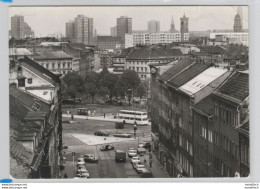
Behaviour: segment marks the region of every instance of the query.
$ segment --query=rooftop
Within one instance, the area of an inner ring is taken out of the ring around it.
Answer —
[[[97,36],[97,40],[98,42],[101,41],[108,41],[106,42],[115,41],[120,41],[121,43],[121,37],[106,36]]]
[[[16,56],[21,56],[25,55],[29,56],[33,54],[27,49],[25,48],[9,48],[9,56],[18,55]]]
[[[194,63],[191,59],[185,58],[179,61],[162,74],[159,78],[159,80],[167,82],[167,81],[176,76],[180,72],[184,69],[189,66],[193,63]]]
[[[189,95],[192,95],[196,93],[215,80],[219,77],[229,71],[227,69],[212,67],[210,67],[189,81],[187,83],[180,87],[180,90],[184,92]]]
[[[50,105],[43,100],[36,96],[20,89],[16,87],[11,87],[10,85],[9,90],[9,95],[15,98],[16,99],[23,105],[31,110],[36,111],[44,111],[46,112],[50,110]]]
[[[207,116],[213,116],[213,104],[212,95],[210,95],[206,97],[197,103],[193,106],[193,109],[198,112],[201,113],[205,114]]]
[[[37,60],[52,59],[70,59],[74,58],[63,51],[45,51],[43,52],[39,52],[35,55],[34,59]]]
[[[33,72],[37,75],[44,79],[55,86],[60,82],[59,76],[58,76],[54,74],[31,59],[25,56],[24,59],[20,59],[21,65],[25,67]]]
[[[131,51],[130,52],[127,57],[129,59],[155,59],[168,58],[172,58],[175,56],[181,56],[182,54],[180,50],[178,49],[159,48],[153,47],[139,47],[135,48]]]
[[[199,74],[206,70],[209,66],[207,65],[196,63],[195,63],[182,70],[181,71],[181,72],[174,77],[168,80],[170,81],[166,82],[171,86],[174,87],[179,87],[183,85],[192,79]]]
[[[249,74],[246,72],[236,72],[232,74],[214,93],[216,95],[233,101],[237,103],[239,103],[249,96]]]

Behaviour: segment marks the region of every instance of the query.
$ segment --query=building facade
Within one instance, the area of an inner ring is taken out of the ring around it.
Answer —
[[[79,16],[75,17],[74,21],[67,22],[65,26],[66,28],[66,37],[71,40],[71,42],[75,43],[79,43],[87,45],[93,45],[94,42],[93,37],[94,28],[93,27],[93,18],[90,18],[83,15],[77,15]]]
[[[248,104],[249,92],[249,77],[248,72],[234,72],[213,94],[213,110],[214,114],[213,119],[213,141],[214,147],[213,162],[213,166],[215,170],[214,177],[233,177],[240,172],[241,166],[240,168],[239,141],[239,133],[235,128],[242,124],[246,117],[244,104]],[[245,160],[248,162],[249,159]]]
[[[107,49],[121,49],[122,45],[122,41],[120,37],[104,36],[98,36],[97,39],[97,45],[98,49],[104,50]]]
[[[226,69],[211,67],[198,63],[195,59],[185,58],[176,62],[176,63],[156,79],[151,76],[151,116],[153,139],[153,146],[158,158],[164,165],[170,176],[175,177],[195,177],[197,161],[195,161],[196,151],[197,147],[194,143],[195,132],[200,132],[193,127],[193,114],[191,109],[191,105],[195,105],[212,93],[230,74]],[[196,118],[198,120],[203,119],[200,116]],[[206,123],[207,118],[203,118],[206,126]],[[153,82],[157,82],[153,88]],[[150,75],[153,75],[152,70]]]
[[[60,86],[60,82],[59,77],[49,71],[27,57],[17,60],[13,60],[10,62],[9,93],[10,113],[9,111],[10,119],[10,174],[15,178],[60,178],[60,169],[62,157],[62,128]]]
[[[132,18],[122,16],[119,18],[117,18],[117,37],[120,37],[124,42],[125,38],[125,34],[130,33],[132,33]]]
[[[130,34],[126,34],[125,37],[125,48],[137,46],[135,45],[144,45],[161,44],[169,44],[175,42],[181,42],[182,37],[181,39],[182,34],[180,33],[134,33]],[[188,41],[189,39],[189,33],[184,33],[183,35],[183,39],[184,41]]]
[[[74,35],[75,37],[74,30],[74,21],[70,21],[66,23],[66,38],[68,38],[70,42],[73,42],[74,40]]]
[[[72,69],[73,57],[62,51],[52,51],[50,52],[39,52],[34,56],[34,60],[38,63],[45,68],[49,70],[53,73],[58,74],[67,74],[67,73],[72,71]]]
[[[113,27],[111,27],[110,33],[112,37],[117,37],[117,26]]]
[[[28,37],[30,38],[34,37],[34,33],[30,27],[24,20],[24,16],[18,15],[14,15],[16,16],[11,17],[11,36],[15,38],[16,39],[23,39]]]
[[[154,20],[150,20],[148,23],[148,33],[159,33],[160,31],[160,21]]]
[[[220,35],[224,37],[225,41],[226,40],[228,39],[228,43],[231,44],[241,44],[245,46],[248,46],[249,44],[248,33],[246,32],[224,32],[226,33],[222,32],[224,33],[210,33],[210,39],[214,39],[217,37],[215,36],[220,36]]]
[[[125,69],[129,69],[137,72],[139,76],[142,81],[149,80],[150,76],[150,69],[149,64],[153,64],[157,63],[160,64],[164,64],[169,63],[173,61],[182,59],[183,57],[182,53],[177,49],[178,50],[169,49],[165,49],[161,47],[136,47],[132,49],[131,49],[127,56],[126,55]]]

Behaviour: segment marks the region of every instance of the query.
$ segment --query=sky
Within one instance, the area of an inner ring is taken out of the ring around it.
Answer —
[[[76,7],[9,7],[9,30],[10,28],[10,18],[15,15],[23,15],[25,22],[27,22],[34,32],[36,37],[41,37],[59,33],[65,36],[65,23],[75,18],[78,14],[82,14],[88,17],[92,17],[94,21],[94,28],[96,28],[98,35],[110,35],[110,28],[116,25],[116,19],[121,16],[127,16],[132,18],[133,30],[147,30],[147,24],[149,20],[156,20],[160,21],[160,25],[161,31],[169,31],[172,17],[173,17],[175,25],[175,29],[180,30],[180,17],[182,17],[184,13],[189,19],[189,31],[203,31],[217,29],[233,29],[234,19],[237,12],[237,6],[124,6],[126,7],[120,6],[78,6]],[[243,20],[243,28],[248,29],[248,6],[242,6]]]

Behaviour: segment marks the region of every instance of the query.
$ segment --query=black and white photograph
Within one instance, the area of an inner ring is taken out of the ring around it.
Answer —
[[[10,177],[16,179],[76,179],[81,181],[122,178],[137,179],[141,181],[156,178],[209,178],[250,177],[249,114],[249,55],[248,6],[170,6],[12,6],[8,7],[9,40],[9,117]]]

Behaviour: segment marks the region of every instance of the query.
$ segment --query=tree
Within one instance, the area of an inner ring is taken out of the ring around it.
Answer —
[[[84,91],[84,83],[82,79],[79,75],[78,73],[74,72],[70,72],[63,77],[64,85],[63,87],[65,91],[61,92],[65,95],[63,96],[69,96],[75,100],[75,99],[78,94],[82,94]]]
[[[123,85],[121,86],[124,91],[125,94],[128,94],[129,106],[130,104],[131,99],[133,96],[133,94],[136,89],[141,82],[141,81],[138,75],[135,71],[131,70],[125,70],[122,74],[120,78],[120,83]]]
[[[99,79],[99,74],[98,74],[95,72],[89,72],[85,78],[85,82],[84,86],[85,88],[85,92],[91,96],[91,103],[95,102],[94,101],[94,99],[95,95],[99,92],[99,87],[100,87],[99,83],[100,83],[99,81],[100,77]]]
[[[115,88],[117,80],[118,80],[118,76],[114,74],[108,73],[105,76],[104,74],[102,81],[101,79],[101,84],[102,86],[107,88],[109,91],[109,98],[112,99],[112,98],[115,94]]]
[[[102,71],[100,73],[100,79],[103,79],[104,76],[109,73],[108,69],[106,65],[104,65]]]
[[[98,93],[98,89],[96,85],[94,83],[88,82],[90,83],[85,83],[85,87],[86,93],[90,95],[91,97],[91,102],[93,105],[94,101],[94,98],[97,93]]]
[[[140,99],[144,96],[146,95],[147,89],[144,83],[140,83],[137,88],[136,91],[137,96],[141,98]]]

